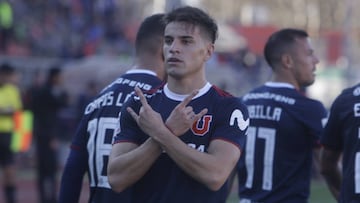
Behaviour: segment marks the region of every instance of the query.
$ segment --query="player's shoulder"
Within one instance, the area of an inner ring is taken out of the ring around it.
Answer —
[[[348,106],[352,106],[349,104],[353,103],[358,102],[360,98],[360,82],[359,84],[343,89],[339,95],[335,98],[333,104],[332,103],[332,108],[345,108],[345,110]]]
[[[247,107],[246,106],[243,102],[240,97],[237,97],[230,93],[220,88],[215,85],[212,85],[212,89],[215,95],[212,99],[216,104],[218,106],[222,108],[230,107],[234,107],[238,109],[246,111]]]
[[[149,70],[145,70],[140,69],[142,70],[129,70],[125,73],[121,75],[106,86],[101,92],[103,92],[109,89],[113,89],[114,90],[118,89],[119,86],[126,86],[132,89],[132,91],[135,86],[141,87],[140,88],[145,90],[149,90],[161,84],[162,83],[161,79],[157,77],[156,73],[153,72]]]
[[[241,97],[242,101],[246,103],[250,102],[251,103],[257,101],[266,102],[270,104],[273,103],[281,103],[285,105],[290,105],[290,106],[294,105],[299,97],[301,97],[297,91],[291,86],[287,84],[267,83],[266,83],[251,90]]]
[[[241,100],[240,100],[232,94],[222,89],[215,85],[211,85],[211,91],[213,96],[212,96],[211,100],[223,103],[232,102],[241,102]]]
[[[360,82],[359,84],[343,89],[341,93],[337,98],[340,99],[346,99],[359,98],[360,96]]]
[[[304,96],[304,99],[303,100],[299,100],[305,103],[307,105],[311,107],[313,106],[314,107],[320,107],[325,108],[323,104],[320,100],[313,98],[309,98],[311,97]]]
[[[222,98],[230,98],[234,97],[232,94],[222,89],[215,85],[212,85],[211,87],[218,96]]]
[[[165,82],[160,84],[148,90],[142,90],[143,94],[148,101],[149,102],[151,103],[151,100],[155,100],[160,97],[162,96],[164,89]],[[132,102],[138,103],[140,102],[140,98],[134,93],[133,97],[132,98]]]

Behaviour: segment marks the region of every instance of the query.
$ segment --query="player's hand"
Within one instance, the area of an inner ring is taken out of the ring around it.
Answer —
[[[165,123],[165,124],[176,136],[180,136],[190,129],[194,122],[198,120],[204,115],[206,114],[208,110],[206,108],[201,111],[197,114],[194,112],[192,107],[190,106],[186,106],[191,102],[192,98],[196,96],[198,92],[199,91],[195,90],[181,102],[175,107],[167,119]]]
[[[140,128],[146,133],[150,136],[154,134],[154,131],[158,130],[160,125],[161,126],[165,126],[163,121],[161,115],[152,109],[152,107],[148,104],[146,99],[140,88],[136,87],[135,86],[135,91],[136,95],[140,98],[140,101],[142,105],[140,109],[138,114],[130,107],[127,108],[127,110],[137,123]]]

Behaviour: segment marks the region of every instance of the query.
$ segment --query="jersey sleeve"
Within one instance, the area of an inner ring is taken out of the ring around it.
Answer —
[[[82,151],[77,150],[72,148],[70,152],[69,156],[66,162],[62,176],[61,181],[59,196],[59,202],[62,203],[74,203],[79,201],[82,186],[84,174],[85,174],[87,166],[87,163],[86,154]]]
[[[315,103],[314,107],[310,108],[313,109],[308,111],[311,115],[307,117],[311,118],[305,121],[307,121],[307,126],[309,126],[310,134],[311,135],[313,136],[314,141],[314,145],[315,147],[319,147],[320,145],[320,138],[323,133],[325,124],[327,119],[328,115],[327,111],[323,105],[323,104],[317,101],[314,101]]]
[[[246,134],[250,121],[247,108],[241,101],[240,99],[233,97],[222,100],[218,107],[219,107],[216,113],[217,118],[216,123],[215,131],[212,139],[221,139],[233,143],[241,149],[243,149],[245,142]]]
[[[83,118],[78,127],[73,139],[70,149],[70,153],[66,161],[61,179],[61,182],[59,196],[59,203],[67,203],[78,202],[79,200],[83,182],[83,178],[86,172],[87,168],[87,164],[88,156],[86,147],[86,143],[87,139],[86,138],[87,134],[86,129],[87,123],[84,121],[88,120]]]
[[[86,116],[83,116],[78,126],[77,127],[75,134],[72,140],[71,148],[73,148],[77,150],[81,150],[85,151],[87,150],[86,147],[89,135],[88,136],[88,132],[87,128],[89,120],[88,119]]]
[[[339,114],[341,111],[340,105],[345,101],[342,101],[341,97],[338,97],[331,106],[329,118],[325,126],[324,132],[320,139],[321,144],[334,150],[342,150],[343,142],[342,138],[341,137],[341,122]]]
[[[320,147],[320,137],[323,133],[324,128],[328,113],[327,112],[327,111],[322,103],[316,100],[305,98],[307,97],[303,97],[296,100],[298,101],[295,104],[294,108],[287,108],[287,111],[291,112],[291,115],[301,123],[306,131],[305,134],[312,137],[314,147]]]

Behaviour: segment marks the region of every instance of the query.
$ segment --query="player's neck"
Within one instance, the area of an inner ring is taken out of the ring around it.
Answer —
[[[163,79],[165,74],[163,69],[164,64],[163,61],[159,60],[149,59],[150,60],[142,59],[137,59],[134,66],[135,69],[145,69],[150,70],[155,72],[159,78]]]
[[[191,78],[179,79],[169,76],[168,77],[168,86],[171,91],[178,94],[183,94],[183,95],[192,93],[194,90],[198,90],[202,88],[206,85],[208,81],[204,78],[195,80]]]
[[[271,82],[282,83],[287,83],[293,86],[294,86],[295,89],[299,90],[300,88],[298,83],[291,77],[281,75],[277,74],[274,74],[272,80],[271,78]]]

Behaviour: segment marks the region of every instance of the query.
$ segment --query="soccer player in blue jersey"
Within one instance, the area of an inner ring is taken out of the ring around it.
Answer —
[[[312,160],[314,148],[319,149],[319,138],[323,130],[323,124],[327,114],[326,110],[320,102],[307,97],[299,90],[314,83],[316,65],[319,61],[315,54],[308,35],[305,31],[296,29],[283,29],[271,34],[265,46],[264,55],[273,72],[272,80],[244,95],[242,99],[247,106],[251,120],[244,152],[238,164],[238,187],[240,203],[252,203],[256,202],[273,203],[304,203],[308,201],[310,185]]]
[[[331,107],[329,119],[325,127],[324,133],[321,139],[321,143],[323,146],[321,156],[321,171],[333,196],[337,199],[339,203],[356,203],[360,202],[360,83],[352,87],[345,89],[335,100]],[[338,164],[341,158],[342,159],[341,170]]]
[[[137,87],[136,92],[138,96],[127,102],[121,112],[120,123],[120,131],[116,137],[109,160],[108,171],[109,182],[115,191],[121,191],[132,185],[134,203],[185,203],[224,203],[226,198],[225,193],[225,182],[239,159],[249,121],[247,110],[239,99],[209,83],[205,75],[205,65],[214,52],[214,45],[217,35],[217,25],[211,17],[199,8],[184,6],[176,9],[168,13],[165,18],[166,23],[164,48],[165,64],[168,77],[165,85],[157,89],[144,94]]]
[[[119,113],[124,103],[134,92],[134,87],[136,86],[144,90],[149,90],[161,85],[165,76],[165,72],[162,47],[164,38],[163,37],[165,26],[163,19],[164,14],[154,14],[143,21],[139,28],[136,38],[135,47],[136,55],[134,68],[128,71],[114,81],[104,89],[100,93],[85,109],[83,117],[79,125],[71,145],[71,150],[62,176],[59,201],[61,203],[77,203],[79,200],[84,175],[87,171],[90,185],[90,193],[89,202],[94,203],[105,203],[114,202],[125,203],[130,202],[129,190],[119,193],[112,191],[108,182],[107,173],[107,167],[108,159],[112,145],[113,137],[118,127]]]

